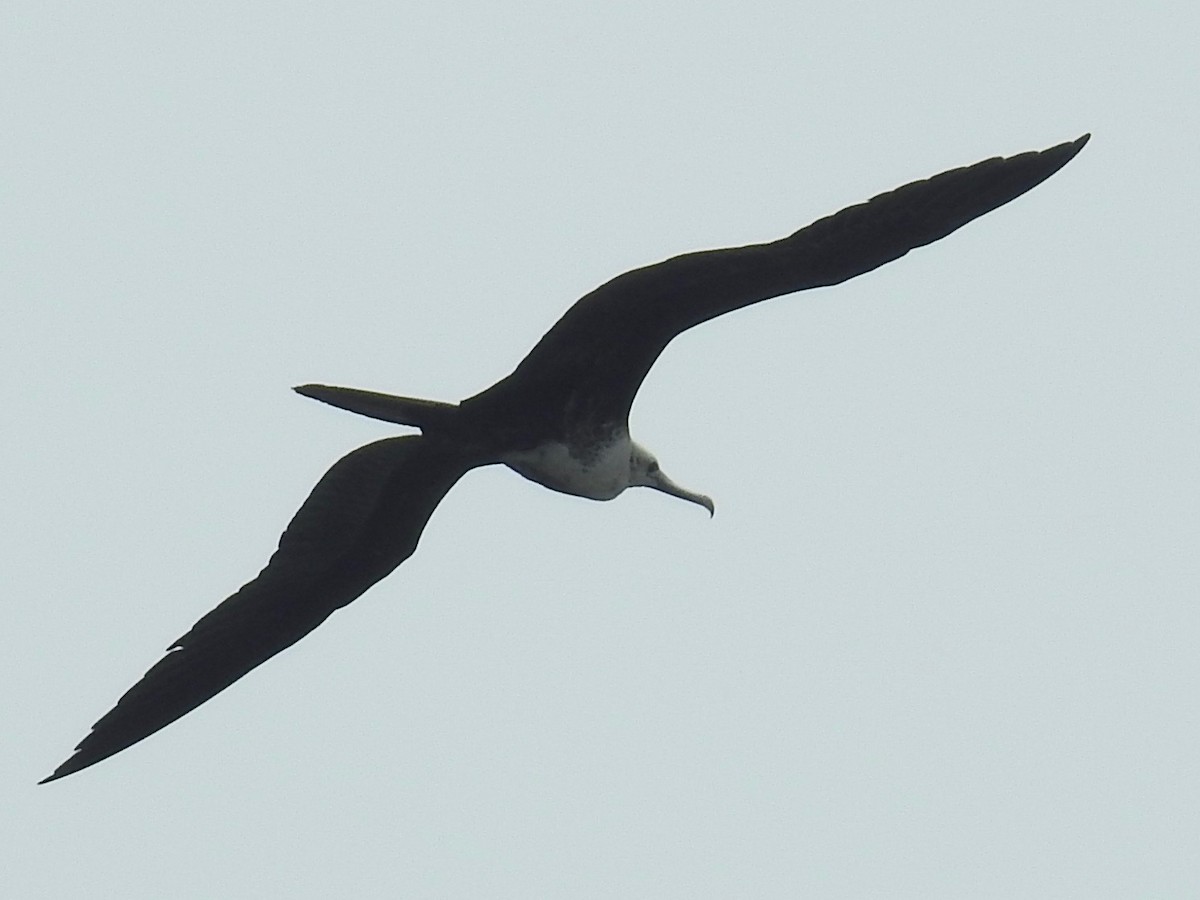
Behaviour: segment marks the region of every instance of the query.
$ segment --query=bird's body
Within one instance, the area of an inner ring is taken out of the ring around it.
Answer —
[[[630,460],[632,452],[632,443],[627,432],[622,430],[614,433],[606,440],[582,446],[556,441],[542,443],[530,449],[513,451],[505,455],[503,462],[527,479],[560,492],[596,500],[612,500],[630,486]]]
[[[100,719],[71,756],[45,782],[60,778],[123,750],[190,711],[311,630],[393,570],[414,551],[423,528],[441,499],[465,472],[482,465],[505,464],[528,479],[560,492],[609,501],[631,486],[650,487],[714,510],[710,498],[675,485],[660,469],[654,456],[629,437],[629,410],[644,377],[667,344],[682,331],[727,312],[782,294],[838,283],[892,261],[1026,192],[1065,165],[1087,143],[1087,137],[1006,159],[995,158],[906,185],[818,221],[776,242],[683,255],[620,275],[576,302],[505,379],[457,405],[346,388],[306,384],[299,393],[366,416],[421,429],[422,434],[375,441],[344,456],[322,477],[283,534],[278,548],[260,575],[206,615]]]

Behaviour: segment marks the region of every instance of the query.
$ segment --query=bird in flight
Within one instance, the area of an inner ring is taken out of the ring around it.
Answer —
[[[676,484],[661,469],[654,455],[629,438],[628,417],[636,392],[657,358],[674,336],[709,319],[773,297],[844,282],[942,238],[968,222],[1016,198],[1054,174],[1084,148],[1088,137],[1007,158],[993,158],[900,187],[821,219],[787,237],[767,243],[689,253],[619,275],[574,303],[506,378],[456,405],[312,383],[295,389],[301,394],[365,416],[420,429],[421,434],[388,438],[360,447],[336,462],[320,480],[282,534],[278,548],[259,575],[203,617],[96,723],[71,756],[41,784],[75,773],[133,745],[191,711],[320,625],[332,612],[352,602],[411,555],[434,509],[457,480],[472,468],[500,463],[553,490],[599,500],[611,500],[630,487],[648,487],[714,510],[712,499]]]

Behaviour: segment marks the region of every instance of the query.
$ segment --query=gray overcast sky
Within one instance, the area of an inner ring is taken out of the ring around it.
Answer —
[[[1187,3],[481,3],[8,3],[0,21],[0,245],[4,627],[0,631],[2,893],[12,897],[1192,897],[1200,880],[1200,683],[1199,307],[1196,295],[1197,12]],[[414,559],[307,639],[158,736],[78,776],[35,787],[175,636],[262,567],[292,512],[333,459],[390,429],[291,395],[289,386],[315,380],[455,400],[502,377],[574,299],[618,272],[684,251],[771,239],[843,206],[950,167],[1069,140],[1091,130],[1093,143],[1050,182],[948,239],[852,283],[766,303],[688,333],[665,353],[634,406],[633,432],[680,482],[716,497],[717,515],[645,490],[602,504],[550,493],[498,468],[469,474],[437,512]]]

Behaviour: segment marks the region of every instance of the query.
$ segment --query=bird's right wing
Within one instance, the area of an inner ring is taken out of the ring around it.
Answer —
[[[422,436],[384,439],[357,449],[338,461],[321,479],[283,533],[278,548],[261,574],[198,621],[94,726],[72,754],[45,782],[63,777],[117,753],[178,719],[317,627],[336,610],[351,602],[411,555],[432,512],[453,484],[475,463]]]
[[[669,341],[683,331],[719,315],[774,297],[806,289],[833,285],[865,273],[946,236],[972,220],[1020,196],[1055,173],[1081,150],[1089,136],[1074,141],[1006,158],[996,157],[905,185],[821,219],[784,238],[767,243],[689,253],[622,274],[577,301],[542,338],[510,376],[487,391],[538,397],[547,408],[564,408],[570,401],[565,392],[613,402],[615,409],[592,412],[593,416],[617,419],[627,413],[641,381]]]

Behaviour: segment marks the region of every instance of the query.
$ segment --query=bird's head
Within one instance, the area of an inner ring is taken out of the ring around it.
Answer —
[[[629,486],[646,486],[702,506],[708,510],[711,518],[715,511],[713,500],[707,496],[686,490],[670,479],[661,469],[655,456],[639,444],[633,442],[631,449]]]

